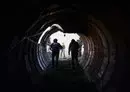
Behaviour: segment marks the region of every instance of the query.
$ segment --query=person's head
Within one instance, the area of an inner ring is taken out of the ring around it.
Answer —
[[[71,42],[75,42],[74,38],[73,40],[72,38]]]
[[[56,43],[58,40],[56,38],[52,41]]]

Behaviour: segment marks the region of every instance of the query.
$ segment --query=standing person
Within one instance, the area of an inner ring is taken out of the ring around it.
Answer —
[[[73,39],[72,39],[69,45],[68,55],[69,53],[69,56],[71,51],[72,64],[71,62],[72,66],[72,69],[75,69],[75,65],[79,64],[78,63],[78,52],[79,46],[78,42],[77,42]]]
[[[52,66],[54,69],[55,65],[54,59],[56,58],[56,68],[58,66],[59,52],[61,48],[62,50],[62,45],[61,47],[60,43],[56,42],[59,40],[55,39],[54,38],[52,45],[51,43],[50,48],[52,52]]]
[[[65,47],[64,43],[62,43],[62,47],[63,47],[61,50],[61,57],[65,58]]]

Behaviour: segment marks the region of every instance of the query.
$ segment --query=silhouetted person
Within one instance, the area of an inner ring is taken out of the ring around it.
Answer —
[[[77,42],[73,39],[72,39],[69,45],[68,55],[69,53],[69,56],[71,51],[72,64],[72,69],[75,69],[75,65],[79,64],[78,63],[78,52],[79,46],[78,42]]]
[[[62,45],[61,47],[60,43],[57,42],[57,39],[54,39],[52,45],[51,43],[50,48],[52,52],[52,66],[54,69],[55,65],[54,59],[56,58],[56,68],[58,66],[59,52],[61,48],[62,50]]]
[[[65,47],[64,43],[62,43],[62,47],[63,47],[61,50],[61,57],[65,58]]]

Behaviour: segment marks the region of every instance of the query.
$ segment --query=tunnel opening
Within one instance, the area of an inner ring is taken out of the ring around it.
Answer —
[[[57,28],[57,32],[52,33],[52,32],[49,34],[43,33],[44,35],[41,35],[39,39],[40,40],[42,41],[38,41],[39,46],[37,52],[37,53],[41,53],[37,55],[37,57],[39,61],[38,60],[40,67],[41,65],[42,70],[44,70],[43,67],[44,67],[46,68],[51,62],[51,53],[52,53],[50,49],[50,45],[53,41],[53,39],[57,38],[59,43],[60,43],[62,46],[64,42],[65,47],[64,56],[63,58],[62,51],[61,49],[60,51],[59,60],[67,60],[71,58],[69,54],[68,56],[68,50],[70,41],[73,39],[75,39],[80,45],[80,49],[79,54],[80,58],[79,56],[80,60],[82,57],[81,58],[82,54],[83,56],[84,48],[83,49],[84,45],[81,39],[80,40],[80,36],[76,33],[64,33],[60,31],[59,32]],[[44,64],[43,66],[43,62],[46,62],[46,67],[45,66]],[[41,37],[42,36],[42,38],[47,38],[45,39],[40,39]],[[44,58],[42,59],[40,61],[40,58]],[[44,45],[41,44],[44,43]],[[43,59],[47,58],[46,59],[46,60]],[[47,56],[44,56],[45,55]]]
[[[60,51],[59,59],[67,59],[71,58],[69,54],[68,56],[68,52],[69,44],[71,41],[73,39],[79,43],[80,45],[81,43],[80,47],[81,45],[81,51],[80,51],[82,55],[83,53],[83,49],[84,51],[82,44],[83,44],[81,40],[80,41],[80,36],[76,33],[64,33],[59,31],[55,33],[54,33],[50,36],[48,40],[50,40],[50,44],[53,43],[53,39],[56,39],[54,38],[58,39],[58,41],[63,47],[63,44],[65,48],[64,49],[64,53],[62,56],[62,51]],[[48,52],[52,52],[50,51],[49,50],[49,44],[48,46]]]

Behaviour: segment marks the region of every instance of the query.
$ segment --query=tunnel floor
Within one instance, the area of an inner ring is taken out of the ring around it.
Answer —
[[[51,64],[48,68],[47,71],[43,73],[40,76],[36,76],[35,79],[38,79],[37,83],[36,83],[38,87],[36,90],[38,91],[36,92],[42,92],[42,91],[46,92],[50,92],[54,91],[59,92],[68,91],[66,92],[71,91],[71,92],[75,91],[82,92],[82,91],[89,92],[99,92],[96,89],[95,85],[94,84],[89,82],[84,73],[81,67],[79,66],[78,65],[74,71],[71,67],[70,61],[59,61],[59,65],[58,68],[51,68]],[[35,82],[34,83],[35,85]]]

